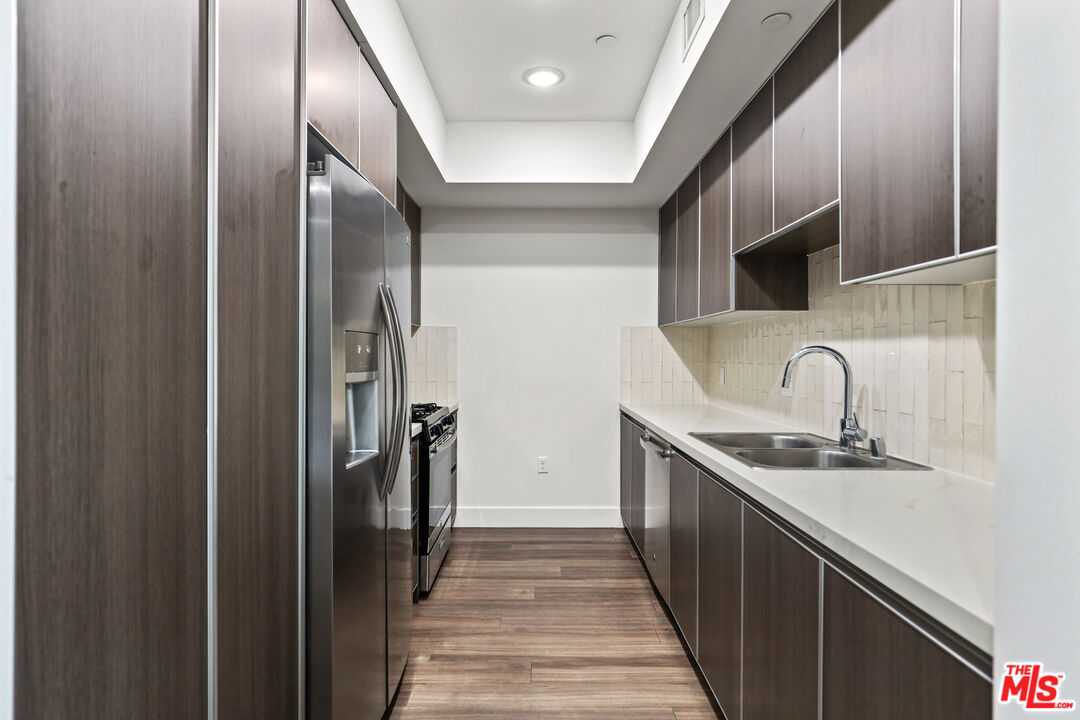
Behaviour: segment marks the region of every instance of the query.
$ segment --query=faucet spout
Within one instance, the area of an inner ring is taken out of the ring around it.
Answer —
[[[847,449],[853,449],[856,443],[866,438],[867,432],[859,427],[858,421],[852,407],[853,379],[850,365],[843,355],[830,347],[818,345],[811,345],[794,352],[786,364],[781,382],[782,389],[790,389],[792,380],[792,372],[796,364],[802,357],[812,354],[823,354],[836,360],[842,368],[844,380],[843,415],[841,420],[840,447]]]

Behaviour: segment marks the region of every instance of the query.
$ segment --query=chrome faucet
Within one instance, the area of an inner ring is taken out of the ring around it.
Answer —
[[[834,349],[824,346],[815,345],[805,347],[795,352],[789,359],[785,367],[780,387],[785,390],[790,390],[792,370],[799,359],[806,355],[818,353],[834,358],[842,367],[844,378],[844,391],[843,414],[840,424],[840,433],[839,444],[842,449],[853,451],[856,447],[856,443],[866,439],[868,435],[867,431],[859,427],[857,418],[852,407],[852,389],[853,383],[851,369],[845,357]]]

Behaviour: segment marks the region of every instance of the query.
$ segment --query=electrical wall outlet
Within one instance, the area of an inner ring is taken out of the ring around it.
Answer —
[[[548,460],[547,456],[538,456],[537,461],[537,474],[548,474]]]

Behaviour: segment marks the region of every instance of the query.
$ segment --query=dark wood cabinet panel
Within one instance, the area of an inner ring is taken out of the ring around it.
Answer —
[[[677,189],[677,257],[676,282],[677,286],[676,319],[680,321],[698,317],[699,215],[699,171],[696,167]]]
[[[299,168],[299,61],[297,7],[288,0],[232,0],[219,5],[219,132],[220,154],[219,183],[217,576],[218,580],[218,706],[221,717],[254,717],[284,720],[294,717],[298,702],[298,505],[297,498],[298,468],[299,210],[301,175]]]
[[[620,508],[623,525],[627,530],[631,530],[632,524],[631,510],[632,460],[631,452],[633,443],[635,442],[634,427],[630,420],[620,414]]]
[[[838,8],[834,3],[819,20],[775,74],[775,229],[780,229],[837,199],[839,159],[838,62]]]
[[[769,311],[774,310],[795,311],[808,309],[808,272],[806,255],[801,253],[773,252],[762,250],[734,257],[735,310]]]
[[[16,390],[18,479],[15,520],[14,716],[23,720],[103,718],[195,718],[205,716],[207,704],[206,424],[207,298],[207,48],[205,3],[70,2],[66,0],[17,2],[18,45],[17,282]]]
[[[645,546],[645,450],[640,443],[642,432],[638,426],[632,425],[631,433],[630,458],[631,482],[631,535],[641,553]]]
[[[731,130],[733,147],[732,158],[732,212],[733,216],[732,249],[736,251],[771,233],[773,228],[773,81],[771,78],[732,123]]]
[[[422,215],[421,209],[399,184],[398,189],[401,196],[402,214],[410,231],[411,241],[411,295],[412,299],[411,320],[411,325],[418,328],[421,324],[421,255],[422,235],[421,231]]]
[[[662,326],[676,321],[676,260],[677,240],[676,236],[677,216],[676,195],[673,194],[659,209],[659,231],[658,266],[659,270],[658,287],[658,324]]]
[[[393,205],[396,201],[397,155],[397,110],[373,69],[363,55],[358,55],[359,77],[359,134],[358,169]]]
[[[731,217],[730,130],[725,132],[701,162],[700,169],[700,300],[699,312],[702,316],[731,310]]]
[[[742,615],[742,501],[707,475],[701,474],[699,478],[699,637],[698,662],[718,702],[729,719],[740,718],[741,709]]]
[[[841,91],[841,243],[844,281],[953,256],[955,247],[953,154],[954,58],[954,3],[919,0],[866,0],[840,3],[843,65]]]
[[[820,560],[755,511],[747,508],[744,517],[744,579],[743,720],[816,720],[818,706],[819,568]]]
[[[961,18],[960,59],[959,152],[960,208],[960,252],[966,252],[996,245],[997,109],[997,55],[999,0],[963,0]]]
[[[872,597],[828,566],[824,576],[823,648],[823,717],[827,720],[860,720],[871,717],[877,720],[909,720],[913,718],[948,718],[952,720],[988,720],[992,715],[992,689],[990,683],[959,662]]]
[[[363,172],[360,162],[360,126],[361,58],[359,45],[332,0],[308,0],[307,5],[307,63],[306,86],[308,121],[352,164]]]
[[[692,653],[696,656],[698,650],[698,472],[696,468],[676,453],[670,460],[670,608]]]

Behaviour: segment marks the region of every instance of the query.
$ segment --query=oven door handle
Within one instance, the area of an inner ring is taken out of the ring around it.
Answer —
[[[438,443],[434,446],[436,455],[437,455],[450,450],[456,443],[456,436],[452,436],[449,440],[443,441]]]

